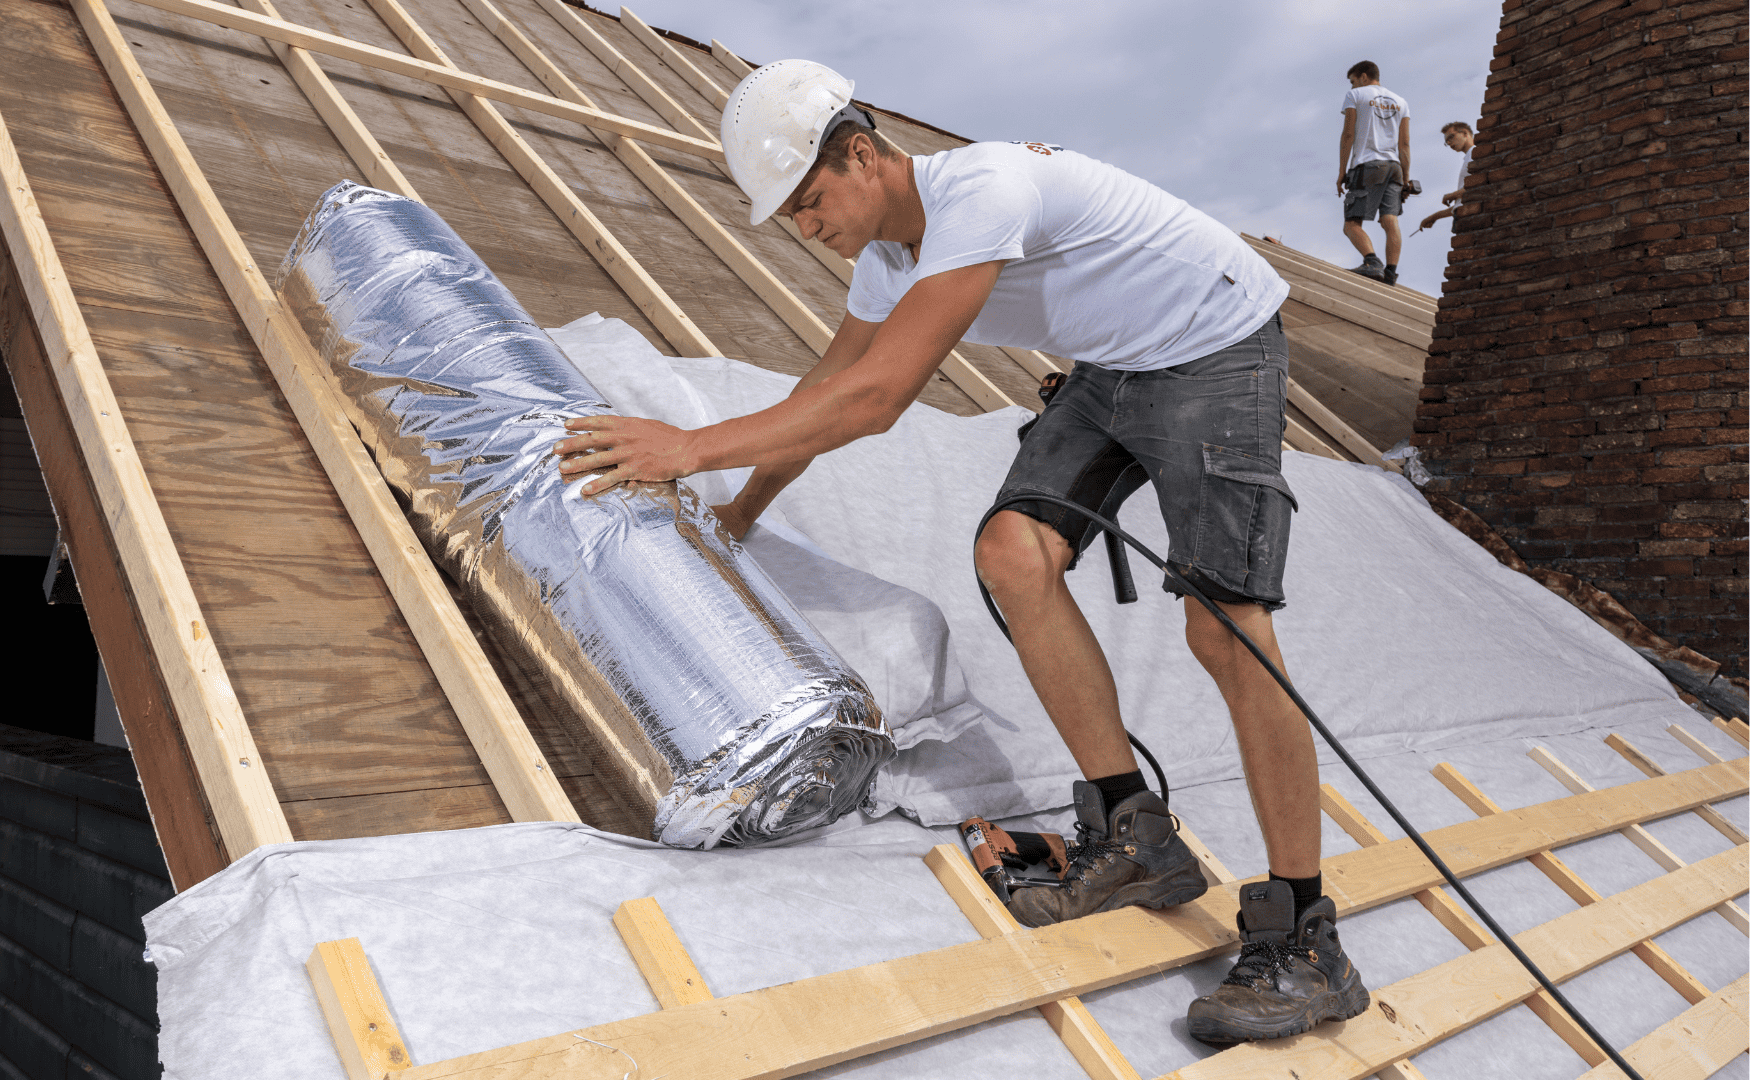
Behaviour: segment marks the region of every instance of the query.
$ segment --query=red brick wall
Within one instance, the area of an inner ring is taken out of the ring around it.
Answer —
[[[1746,7],[1743,0],[1506,0],[1467,191],[1467,207],[1459,216],[1418,415],[1416,440],[1436,477],[1430,486],[1482,515],[1531,563],[1578,575],[1612,593],[1657,634],[1724,662],[1728,673],[1744,675],[1746,646]]]

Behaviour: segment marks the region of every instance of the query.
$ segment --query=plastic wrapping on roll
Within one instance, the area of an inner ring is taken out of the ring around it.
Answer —
[[[895,750],[869,690],[683,483],[634,483],[586,498],[563,482],[551,450],[568,418],[613,410],[457,234],[419,202],[348,182],[325,192],[287,256],[280,278],[280,294],[326,362],[347,412],[435,561],[457,582],[501,650],[530,666],[580,743],[595,748],[622,795],[650,814],[654,838],[680,848],[760,842],[834,820],[864,802],[876,772]]]

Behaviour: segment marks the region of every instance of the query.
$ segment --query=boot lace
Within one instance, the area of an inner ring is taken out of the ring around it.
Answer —
[[[1085,823],[1078,820],[1075,824],[1077,840],[1065,845],[1067,865],[1062,877],[1065,882],[1073,878],[1085,882],[1085,874],[1100,861],[1110,856],[1124,853],[1126,842],[1108,837],[1095,837],[1091,828]],[[1179,822],[1175,815],[1168,814],[1174,832],[1178,832]]]
[[[1223,984],[1256,988],[1261,981],[1267,980],[1271,987],[1277,987],[1279,976],[1291,966],[1295,956],[1311,961],[1312,947],[1266,939],[1245,943],[1239,957]]]

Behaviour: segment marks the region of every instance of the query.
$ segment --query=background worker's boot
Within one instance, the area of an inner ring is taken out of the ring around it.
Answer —
[[[1346,1020],[1368,1009],[1371,998],[1341,946],[1335,926],[1335,906],[1328,897],[1321,898],[1296,921],[1292,888],[1286,881],[1274,880],[1244,885],[1241,890],[1238,924],[1244,946],[1229,976],[1213,994],[1195,999],[1188,1009],[1189,1034],[1204,1042],[1219,1045],[1295,1035],[1326,1019]]]
[[[1088,780],[1074,784],[1079,841],[1070,848],[1064,887],[1032,887],[1015,891],[1009,909],[1023,925],[1038,927],[1097,912],[1133,905],[1157,908],[1185,903],[1203,894],[1208,887],[1199,864],[1179,836],[1177,822],[1160,796],[1148,790],[1125,799],[1107,815],[1101,790]]]

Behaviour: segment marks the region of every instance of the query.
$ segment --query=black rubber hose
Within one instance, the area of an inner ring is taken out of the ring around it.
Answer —
[[[1289,681],[1220,607],[1164,560],[1116,524],[1084,506],[1067,499],[1041,494],[1024,494],[999,502],[981,519],[974,541],[995,514],[1013,504],[1042,502],[1066,507],[1125,542],[1174,581],[1175,585],[1211,612],[1244,646],[1274,678],[1309,721],[1311,725],[1485,925],[1585,1033],[1593,1040],[1630,1080],[1644,1080],[1544,974],[1472,894],[1324,724]],[[993,619],[1012,644],[1012,635],[981,577],[978,586]],[[1158,777],[1162,775],[1159,764],[1144,750]],[[1126,732],[1132,745],[1142,748],[1140,743]]]

